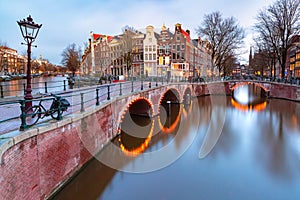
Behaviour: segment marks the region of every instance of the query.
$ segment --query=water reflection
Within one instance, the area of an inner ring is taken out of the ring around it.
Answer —
[[[266,100],[265,99],[261,97],[265,97],[265,91],[260,87],[254,84],[249,83],[249,84],[242,85],[234,89],[233,94],[233,99],[237,102],[242,105],[255,104],[259,104]]]
[[[170,133],[174,132],[174,131],[179,124],[179,123],[181,116],[182,109],[181,104],[177,103],[174,103],[166,102],[162,104],[160,108],[160,113],[158,117],[158,121],[159,125],[161,131],[165,133]]]
[[[242,104],[239,103],[232,98],[231,101],[231,105],[237,109],[241,110],[247,112],[245,111],[250,111],[254,110],[257,111],[261,111],[265,109],[267,105],[267,101],[265,100],[264,102],[256,104],[250,104],[250,103],[246,105]]]
[[[172,152],[176,152],[183,147],[185,142],[191,137],[194,141],[184,154],[173,163],[162,169],[149,173],[134,174],[117,171],[103,165],[95,159],[53,199],[190,199],[297,199],[300,195],[299,187],[300,183],[300,103],[273,99],[269,99],[265,109],[259,112],[247,110],[242,111],[231,105],[231,98],[227,96],[225,104],[222,100],[213,100],[209,97],[202,97],[192,103],[200,106],[192,110],[185,118],[182,114],[174,132],[166,134],[162,132],[153,135],[148,146],[144,151],[146,153],[156,151],[170,144],[172,151],[167,155],[172,156]],[[215,125],[219,122],[216,113],[226,111],[226,119],[219,139],[210,153],[203,159],[198,159],[198,153],[211,123]],[[147,159],[143,153],[123,163],[124,167],[137,167]],[[154,132],[158,130],[156,119],[154,125]],[[180,140],[174,140],[175,135],[180,135]],[[159,155],[151,160],[160,159]],[[197,132],[197,138],[192,137]],[[110,152],[111,157],[116,155]],[[167,158],[163,157],[161,163]],[[211,122],[213,117],[215,122]]]
[[[233,93],[233,97],[231,100],[231,105],[237,109],[247,112],[248,111],[253,111],[251,110],[257,111],[261,111],[265,109],[267,105],[267,100],[265,96],[265,92],[261,87],[257,86],[254,84],[246,84],[240,86],[235,89]]]
[[[117,136],[117,140],[121,149],[126,155],[131,156],[136,156],[140,154],[145,151],[145,150],[148,146],[151,140],[153,132],[154,124],[154,120],[152,119],[148,116],[147,117],[143,116],[143,117],[135,115],[130,115],[128,111],[127,111],[125,115],[124,120],[121,125],[120,133],[118,137]],[[133,125],[137,129],[132,129]]]
[[[35,94],[41,92],[41,93],[45,93],[45,82],[47,82],[47,92],[61,91],[64,90],[64,80],[67,81],[66,77],[60,76],[52,76],[50,77],[40,77],[32,78],[31,87],[32,85],[32,94]],[[19,96],[24,94],[24,84],[26,84],[26,79],[22,79],[18,80],[14,80],[7,82],[0,82],[1,85],[3,86],[4,96]],[[66,81],[66,90],[69,87]]]

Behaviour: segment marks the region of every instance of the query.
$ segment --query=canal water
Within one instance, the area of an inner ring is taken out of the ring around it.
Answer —
[[[193,99],[191,103],[186,105],[178,104],[169,105],[171,110],[161,108],[161,115],[154,118],[131,116],[134,125],[123,124],[121,134],[117,137],[87,165],[60,191],[52,199],[132,199],[165,199],[169,200],[186,199],[300,199],[300,103],[275,99],[264,99],[250,103],[246,103],[244,94],[240,95],[236,91],[235,98],[223,96],[206,96]],[[134,139],[138,133],[137,127],[141,127],[141,134],[143,138]],[[247,86],[239,91],[250,90]],[[245,94],[254,94],[249,91]],[[256,94],[261,95],[261,91]]]
[[[66,89],[69,89],[69,84],[68,86],[67,78],[62,76],[51,76],[49,77],[40,77],[32,78],[31,86],[32,88],[32,94],[35,94],[41,92],[41,93],[45,93],[45,82],[47,82],[47,92],[63,91],[64,89],[64,80],[66,85]],[[5,82],[0,82],[0,84],[3,88],[3,95],[4,97],[13,96],[20,96],[24,95],[24,84],[27,84],[26,79],[22,79],[18,80],[13,80]]]

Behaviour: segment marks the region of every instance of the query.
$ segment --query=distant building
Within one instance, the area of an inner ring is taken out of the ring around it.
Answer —
[[[287,65],[288,70],[291,77],[295,77],[300,78],[300,37],[299,35],[295,35],[295,36],[291,38],[290,42],[291,46],[288,50]]]
[[[18,54],[17,50],[15,50],[6,46],[0,46],[0,73],[1,75],[6,74],[22,74],[26,72],[25,63],[27,62],[27,58],[22,56]]]
[[[122,34],[114,36],[109,36],[98,34],[90,33],[89,45],[86,49],[82,58],[81,69],[81,73],[86,74],[95,74],[124,75],[128,77],[141,77],[162,76],[166,77],[175,76],[185,77],[194,76],[205,76],[215,74],[208,69],[212,68],[210,44],[207,40],[203,41],[199,38],[192,41],[189,30],[183,30],[180,23],[176,23],[174,33],[169,32],[171,31],[163,25],[160,33],[156,33],[153,26],[147,26],[145,33],[138,31],[131,27],[126,26]]]
[[[274,52],[273,54],[264,50],[260,50],[260,49],[256,52],[252,53],[252,48],[250,48],[249,61],[249,68],[248,70],[250,74],[254,74],[259,76],[263,76],[270,77],[271,75],[276,77],[280,77],[281,76],[281,72],[279,63],[276,57]]]
[[[144,73],[146,77],[151,76],[158,76],[157,63],[157,57],[158,37],[158,33],[157,35],[154,31],[154,27],[152,26],[147,26],[146,29],[145,40],[144,38],[143,43],[144,63]]]
[[[160,32],[158,39],[158,48],[157,55],[158,53],[157,72],[157,76],[166,76],[168,71],[171,71],[171,40],[173,37],[173,36],[168,27],[167,29],[165,25],[163,25]]]
[[[195,68],[196,72],[195,72],[197,76],[210,76],[215,73],[211,71],[212,66],[211,51],[210,43],[206,39],[205,41],[198,37],[198,39],[194,39],[194,46],[198,48],[195,48]]]
[[[191,76],[192,70],[190,67],[192,54],[191,56],[191,54],[193,51],[191,43],[190,33],[189,30],[185,31],[182,29],[181,24],[177,23],[175,26],[175,30],[173,38],[171,40],[171,54],[172,52],[171,61],[171,76],[181,76],[186,77]]]

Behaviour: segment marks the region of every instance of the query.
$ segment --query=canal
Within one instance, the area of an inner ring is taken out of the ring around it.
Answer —
[[[248,86],[238,89],[234,98],[223,96],[209,96],[194,98],[190,104],[172,104],[161,108],[161,114],[154,118],[142,116],[126,116],[132,120],[125,120],[121,127],[120,135],[112,141],[51,199],[170,199],[174,200],[179,199],[299,199],[300,192],[300,103],[275,99],[267,99],[249,98],[249,95],[256,94],[261,96],[261,92],[254,91],[248,92]],[[244,99],[256,99],[251,104]]]
[[[31,87],[32,85],[32,94],[35,94],[41,92],[41,93],[45,93],[45,83],[47,83],[47,92],[63,91],[64,89],[64,80],[66,85],[66,89],[69,89],[69,84],[68,86],[67,78],[63,76],[50,76],[48,77],[38,77],[32,78]],[[0,84],[3,88],[3,95],[4,97],[13,96],[23,96],[24,94],[24,84],[26,84],[26,79],[22,79],[18,80],[13,80],[5,82],[0,82]]]

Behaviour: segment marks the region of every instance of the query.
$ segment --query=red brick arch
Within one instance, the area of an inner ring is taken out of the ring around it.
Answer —
[[[261,88],[267,93],[269,92],[269,89],[265,87],[262,83],[249,81],[245,81],[241,82],[235,82],[235,84],[229,89],[232,91],[233,91],[238,87],[243,86],[241,85],[246,85],[253,84]]]

